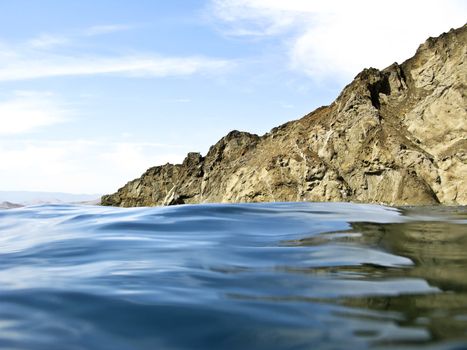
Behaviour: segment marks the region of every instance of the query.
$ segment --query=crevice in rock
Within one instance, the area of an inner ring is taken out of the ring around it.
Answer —
[[[368,89],[370,93],[370,97],[372,105],[377,109],[380,109],[381,104],[379,98],[379,94],[382,93],[388,96],[391,92],[388,76],[386,73],[383,77],[374,83],[368,85]]]

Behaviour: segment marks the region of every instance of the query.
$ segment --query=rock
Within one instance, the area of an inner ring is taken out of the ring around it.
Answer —
[[[23,207],[23,205],[15,203],[14,203],[7,201],[2,201],[4,202],[0,202],[0,209],[13,209]]]
[[[102,205],[129,206],[142,206],[216,202],[317,201],[349,201],[395,205],[425,205],[432,204],[467,205],[467,143],[466,102],[467,68],[465,63],[467,36],[467,25],[460,28],[430,39],[420,46],[414,56],[400,65],[396,63],[381,71],[373,68],[365,69],[346,87],[331,105],[320,108],[298,120],[289,122],[260,137],[246,132],[233,131],[212,146],[204,158],[198,153],[189,153],[181,165],[168,164],[149,169],[139,178],[130,182],[113,194],[102,197]]]

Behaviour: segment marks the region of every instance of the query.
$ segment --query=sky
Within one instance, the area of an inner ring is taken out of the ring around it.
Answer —
[[[188,151],[207,152],[210,146],[231,130],[236,129],[261,134],[282,123],[301,117],[319,106],[331,103],[346,84],[365,67],[383,68],[395,62],[401,62],[413,55],[419,45],[430,37],[463,25],[467,17],[467,0],[394,0],[390,1],[358,0],[204,0],[87,0],[73,1],[51,0],[0,0],[0,190],[56,191],[74,193],[111,193],[152,166],[181,162]]]

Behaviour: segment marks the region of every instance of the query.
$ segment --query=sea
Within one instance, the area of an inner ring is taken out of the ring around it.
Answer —
[[[467,349],[467,207],[393,207],[346,203],[268,203],[264,204],[215,204],[144,208],[120,208],[72,205],[43,205],[0,211],[0,349],[48,350],[207,349]]]

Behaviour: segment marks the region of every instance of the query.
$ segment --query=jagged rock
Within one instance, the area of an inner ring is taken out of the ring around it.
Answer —
[[[260,137],[246,132],[232,131],[212,147],[204,158],[198,153],[190,153],[181,165],[168,164],[149,169],[141,177],[130,182],[113,194],[102,197],[102,205],[129,206],[142,206],[213,202],[314,201],[350,201],[380,203],[395,205],[443,203],[450,205],[467,204],[467,134],[466,127],[467,105],[466,101],[467,69],[465,62],[467,37],[467,25],[443,34],[437,38],[430,38],[417,49],[416,55],[400,65],[396,63],[381,71],[373,68],[362,70],[331,105],[320,108],[298,120],[287,123]]]

